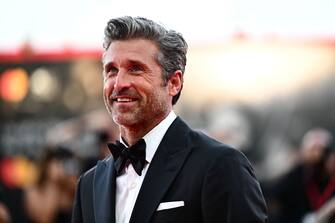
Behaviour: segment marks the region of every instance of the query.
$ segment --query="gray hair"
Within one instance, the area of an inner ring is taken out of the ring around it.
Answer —
[[[112,42],[119,40],[125,40],[141,38],[153,41],[160,51],[157,56],[157,61],[162,67],[164,83],[167,83],[171,76],[175,71],[179,70],[183,73],[185,72],[187,48],[188,48],[187,44],[181,34],[173,30],[167,30],[161,25],[151,20],[145,18],[125,16],[109,20],[105,29],[104,34],[105,34],[103,46],[106,51]],[[181,89],[178,94],[173,97],[172,102],[173,106],[180,97]]]

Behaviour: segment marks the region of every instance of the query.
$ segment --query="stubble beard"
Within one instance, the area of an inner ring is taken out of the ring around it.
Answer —
[[[104,95],[104,100],[105,106],[109,114],[113,120],[117,125],[122,126],[128,128],[144,128],[149,126],[152,124],[156,125],[166,116],[169,111],[169,108],[166,104],[162,97],[160,96],[161,92],[153,92],[151,97],[155,100],[147,103],[151,106],[146,106],[140,105],[135,109],[131,111],[122,112],[113,110],[111,102]]]

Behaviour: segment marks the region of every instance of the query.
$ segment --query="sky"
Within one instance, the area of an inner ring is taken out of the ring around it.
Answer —
[[[3,0],[0,15],[0,51],[15,49],[21,46],[23,42],[29,41],[33,47],[39,49],[77,48],[81,49],[100,48],[102,43],[104,26],[110,18],[126,15],[147,17],[162,23],[167,27],[181,32],[189,43],[194,44],[226,40],[238,33],[243,33],[255,38],[271,35],[293,38],[335,38],[335,13],[333,13],[335,6],[335,0],[217,0],[195,1],[183,0],[171,0],[167,1],[151,0],[134,1],[130,0],[57,0],[52,1],[48,0]]]

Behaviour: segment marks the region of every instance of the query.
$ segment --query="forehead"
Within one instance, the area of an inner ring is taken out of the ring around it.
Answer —
[[[127,40],[113,41],[105,52],[103,56],[103,64],[111,63],[117,63],[121,62],[125,60],[131,60],[136,61],[136,60],[144,62],[150,62],[151,60],[155,60],[156,56],[159,52],[157,47],[154,42],[149,40],[143,39],[130,39],[132,40]]]

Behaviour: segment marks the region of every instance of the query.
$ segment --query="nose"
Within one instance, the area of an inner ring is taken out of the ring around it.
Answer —
[[[129,76],[126,72],[122,72],[120,71],[115,78],[114,87],[114,91],[117,92],[118,92],[125,89],[129,88],[131,84],[131,81]]]

